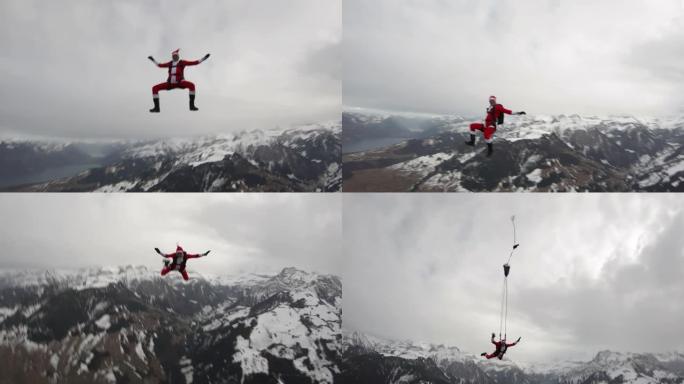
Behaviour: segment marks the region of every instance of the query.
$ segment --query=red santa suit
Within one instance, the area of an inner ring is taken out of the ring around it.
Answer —
[[[188,61],[184,60],[172,61],[174,60],[164,63],[157,63],[157,66],[161,68],[168,68],[168,74],[167,81],[156,85],[152,88],[153,96],[154,98],[158,98],[158,92],[161,90],[170,90],[178,88],[183,89],[189,89],[190,96],[195,94],[195,84],[184,79],[184,71],[186,66],[192,66],[200,64],[203,60]],[[175,50],[172,54],[178,54],[179,50]]]
[[[496,131],[497,122],[502,114],[512,114],[513,112],[505,108],[500,104],[496,104],[487,108],[487,113],[484,124],[482,123],[471,123],[470,128],[471,133],[478,131],[482,131],[484,135],[484,138],[487,143],[491,143],[493,140],[493,136]],[[490,99],[497,100],[493,95]]]
[[[186,266],[187,260],[203,256],[199,254],[189,254],[182,249],[184,248],[177,246],[176,252],[171,253],[167,254],[162,254],[162,256],[167,258],[171,258],[173,260],[171,262],[167,262],[165,266],[161,271],[161,276],[165,276],[167,274],[171,271],[175,270],[179,272],[182,276],[185,281],[189,280],[189,277],[186,271]]]
[[[493,336],[491,341],[495,346],[495,351],[490,354],[484,353],[481,355],[488,359],[497,358],[501,360],[509,347],[516,346],[517,342],[510,343],[506,343],[505,340],[495,341]]]

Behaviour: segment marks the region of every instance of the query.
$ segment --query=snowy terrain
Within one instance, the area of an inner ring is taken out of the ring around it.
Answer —
[[[684,191],[684,117],[660,118],[640,118],[628,116],[595,117],[538,115],[534,116],[508,116],[504,125],[497,130],[494,146],[494,155],[490,158],[483,156],[484,146],[480,133],[475,149],[464,145],[468,137],[470,121],[458,116],[443,116],[430,120],[431,133],[428,137],[412,138],[390,146],[344,155],[344,188],[349,191],[376,190],[459,191]],[[378,124],[376,116],[371,118],[355,115],[343,120],[354,122],[356,131],[371,130]],[[390,185],[387,180],[405,180],[397,185]],[[385,120],[383,128],[392,123]]]
[[[55,382],[167,382],[190,383],[224,382],[233,383],[331,383],[337,373],[340,348],[341,283],[336,276],[314,274],[288,267],[276,275],[211,276],[203,277],[196,274],[186,283],[175,272],[161,279],[156,271],[143,267],[123,266],[72,271],[3,271],[0,275],[0,355],[0,371],[14,383]]]
[[[139,191],[338,191],[341,187],[341,125],[339,121],[300,126],[292,129],[254,130],[221,135],[179,139],[166,139],[156,141],[121,143],[121,148],[107,159],[107,165],[84,171],[75,176],[32,185],[20,186],[13,189],[23,191],[89,191],[112,192]],[[33,150],[40,152],[44,144],[36,143]]]
[[[344,330],[342,373],[338,376],[341,382],[354,382],[365,383],[380,382],[403,383],[470,383],[585,384],[609,383],[614,384],[649,384],[684,383],[684,353],[643,354],[600,351],[591,361],[585,362],[572,361],[549,364],[519,364],[507,356],[502,360],[495,359],[487,360],[480,356],[464,352],[455,347],[407,341],[392,341]]]

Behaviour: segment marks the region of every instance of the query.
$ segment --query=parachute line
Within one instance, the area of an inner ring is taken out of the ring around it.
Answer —
[[[506,293],[506,283],[507,279],[505,277],[503,283],[502,288],[501,301],[500,318],[500,322],[499,339],[501,339],[502,332],[503,328],[504,316],[504,309]]]
[[[508,302],[508,278],[510,270],[510,263],[515,250],[519,247],[519,243],[517,243],[517,238],[515,220],[514,214],[511,219],[513,230],[513,241],[507,262],[503,265],[504,271],[504,276],[501,301],[500,320],[499,340],[506,340],[507,330]]]
[[[519,244],[518,242],[517,244],[516,228],[515,219],[515,215],[514,215],[510,217],[512,218],[511,219],[513,230],[513,242],[512,247],[510,251],[508,260],[506,264],[510,264],[514,251],[518,248]]]

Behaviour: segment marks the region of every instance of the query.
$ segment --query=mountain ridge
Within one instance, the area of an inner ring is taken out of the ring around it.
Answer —
[[[412,138],[390,146],[343,155],[344,191],[679,191],[684,190],[684,117],[644,119],[629,117],[614,117],[607,121],[602,118],[558,115],[560,116],[511,116],[495,137],[493,157],[488,158],[483,155],[484,146],[479,135],[475,149],[464,145],[469,133],[468,122],[461,117],[433,119],[434,124],[440,124],[439,132],[426,138]]]
[[[173,274],[162,277],[156,271],[140,266],[122,266],[49,273],[32,271],[17,275],[14,282],[5,282],[0,287],[0,369],[11,382],[142,382],[157,381],[195,383],[219,382],[230,383],[332,383],[332,376],[337,370],[341,321],[341,283],[338,277],[303,271],[294,267],[285,268],[276,274],[247,274],[239,276],[194,276],[188,283]]]
[[[105,192],[142,191],[338,191],[341,187],[341,122],[330,122],[280,130],[255,130],[190,138],[178,138],[138,141],[121,143],[102,160],[104,165],[86,170],[74,176],[4,188],[11,191],[100,191]],[[40,148],[48,148],[44,142],[34,142],[33,147],[40,153]],[[68,148],[74,144],[63,143],[54,148]],[[4,155],[11,158],[13,153],[9,152]]]
[[[405,383],[482,383],[575,384],[579,383],[596,384],[609,382],[615,384],[637,383],[646,384],[667,384],[684,382],[684,353],[677,352],[665,353],[630,353],[605,350],[597,352],[593,359],[586,361],[572,361],[549,364],[520,364],[509,358],[487,360],[478,355],[466,353],[455,347],[414,342],[409,340],[399,341],[388,340],[367,335],[361,332],[344,330],[342,373],[337,378],[344,383],[398,382]]]

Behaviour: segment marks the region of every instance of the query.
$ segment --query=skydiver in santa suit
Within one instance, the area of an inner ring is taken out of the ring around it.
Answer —
[[[475,131],[479,131],[483,132],[485,141],[487,144],[487,157],[491,156],[493,152],[493,136],[495,132],[500,118],[504,114],[525,115],[525,111],[513,112],[511,110],[504,108],[502,104],[498,104],[495,96],[490,96],[489,101],[489,106],[487,109],[487,114],[484,123],[472,123],[470,126],[470,141],[465,142],[466,145],[473,146],[475,145]]]
[[[207,256],[210,251],[207,251],[202,254],[190,254],[183,250],[184,249],[178,244],[175,252],[167,254],[162,253],[159,248],[155,248],[156,252],[163,257],[171,259],[172,260],[164,260],[164,266],[161,272],[161,276],[164,276],[170,272],[175,270],[180,273],[185,281],[189,281],[189,277],[186,271],[186,266],[187,260]]]
[[[480,355],[488,359],[497,358],[501,360],[507,351],[509,347],[515,346],[521,340],[520,336],[516,341],[512,343],[507,343],[505,338],[498,340],[500,341],[495,341],[495,335],[493,332],[491,336],[491,341],[495,346],[495,351],[490,354],[484,352]]]
[[[210,54],[206,54],[203,58],[193,61],[180,60],[179,49],[172,52],[172,60],[165,63],[158,63],[151,55],[147,58],[161,68],[168,68],[168,74],[167,81],[156,85],[152,88],[154,108],[149,111],[155,113],[160,112],[159,101],[159,90],[170,90],[178,88],[183,89],[189,89],[189,107],[191,111],[197,111],[198,109],[195,105],[195,84],[184,79],[184,70],[186,66],[193,66],[201,63],[210,57]]]

